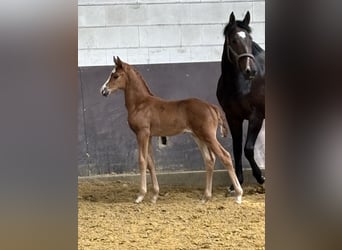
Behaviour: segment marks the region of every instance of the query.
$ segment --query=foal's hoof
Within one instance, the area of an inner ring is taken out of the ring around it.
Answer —
[[[203,204],[206,203],[212,199],[212,197],[210,196],[206,196],[204,194],[201,200],[202,205]]]
[[[151,198],[151,203],[155,204],[158,198],[158,195],[156,195]]]
[[[144,196],[139,195],[135,201],[136,204],[138,204],[142,202],[144,198]]]
[[[207,203],[207,201],[208,203],[210,199],[206,199],[202,198],[200,202],[203,204]]]
[[[237,197],[236,195],[236,200],[234,201],[238,204],[241,204],[242,202],[242,195],[238,195]]]

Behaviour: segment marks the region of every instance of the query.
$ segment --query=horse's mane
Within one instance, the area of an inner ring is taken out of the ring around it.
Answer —
[[[154,95],[151,91],[149,87],[144,79],[137,69],[132,66],[128,64],[126,64],[135,74],[137,77],[143,84],[150,95],[154,96]]]
[[[257,55],[262,52],[264,51],[257,43],[253,41],[252,46],[252,51],[253,55]]]

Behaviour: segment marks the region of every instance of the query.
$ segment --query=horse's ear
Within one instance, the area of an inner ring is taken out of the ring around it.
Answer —
[[[229,23],[235,23],[235,17],[234,12],[231,12],[229,20]]]
[[[243,20],[243,23],[248,26],[250,22],[250,13],[248,10]]]
[[[118,67],[122,67],[122,62],[120,58],[119,59],[119,55],[118,57],[117,55],[116,64]]]
[[[113,60],[115,65],[116,65],[116,60],[115,56],[113,56]]]

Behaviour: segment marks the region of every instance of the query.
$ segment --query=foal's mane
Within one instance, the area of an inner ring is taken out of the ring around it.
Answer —
[[[128,66],[129,69],[131,69],[133,73],[137,76],[138,80],[139,80],[143,83],[143,87],[144,85],[147,91],[150,95],[154,96],[154,95],[151,91],[149,87],[144,79],[137,69],[132,66],[128,64],[125,65]]]

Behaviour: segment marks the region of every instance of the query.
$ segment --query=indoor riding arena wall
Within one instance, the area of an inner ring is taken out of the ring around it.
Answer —
[[[265,23],[265,1],[233,1],[159,0],[155,1],[141,0],[125,0],[121,1],[105,0],[78,0],[79,17],[78,71],[79,100],[78,125],[79,154],[78,167],[80,176],[117,173],[138,173],[137,154],[137,145],[134,133],[129,129],[123,95],[120,91],[106,98],[100,95],[99,89],[107,78],[113,66],[113,56],[119,56],[124,61],[135,66],[145,79],[154,94],[166,99],[180,99],[194,97],[202,99],[214,104],[218,104],[215,93],[218,79],[220,75],[220,63],[224,39],[222,33],[231,11],[235,13],[237,19],[241,19],[249,9],[251,13],[252,38],[265,49],[264,31]],[[161,146],[159,137],[153,140],[157,172],[204,170],[204,164],[197,146],[189,134],[183,134],[168,138],[167,146]],[[264,139],[260,137],[255,154],[260,156],[261,167],[264,167]],[[232,155],[232,141],[230,133],[226,138],[221,138],[218,131],[218,139]],[[215,169],[223,169],[222,165],[217,161]],[[244,166],[249,165],[243,156]]]

